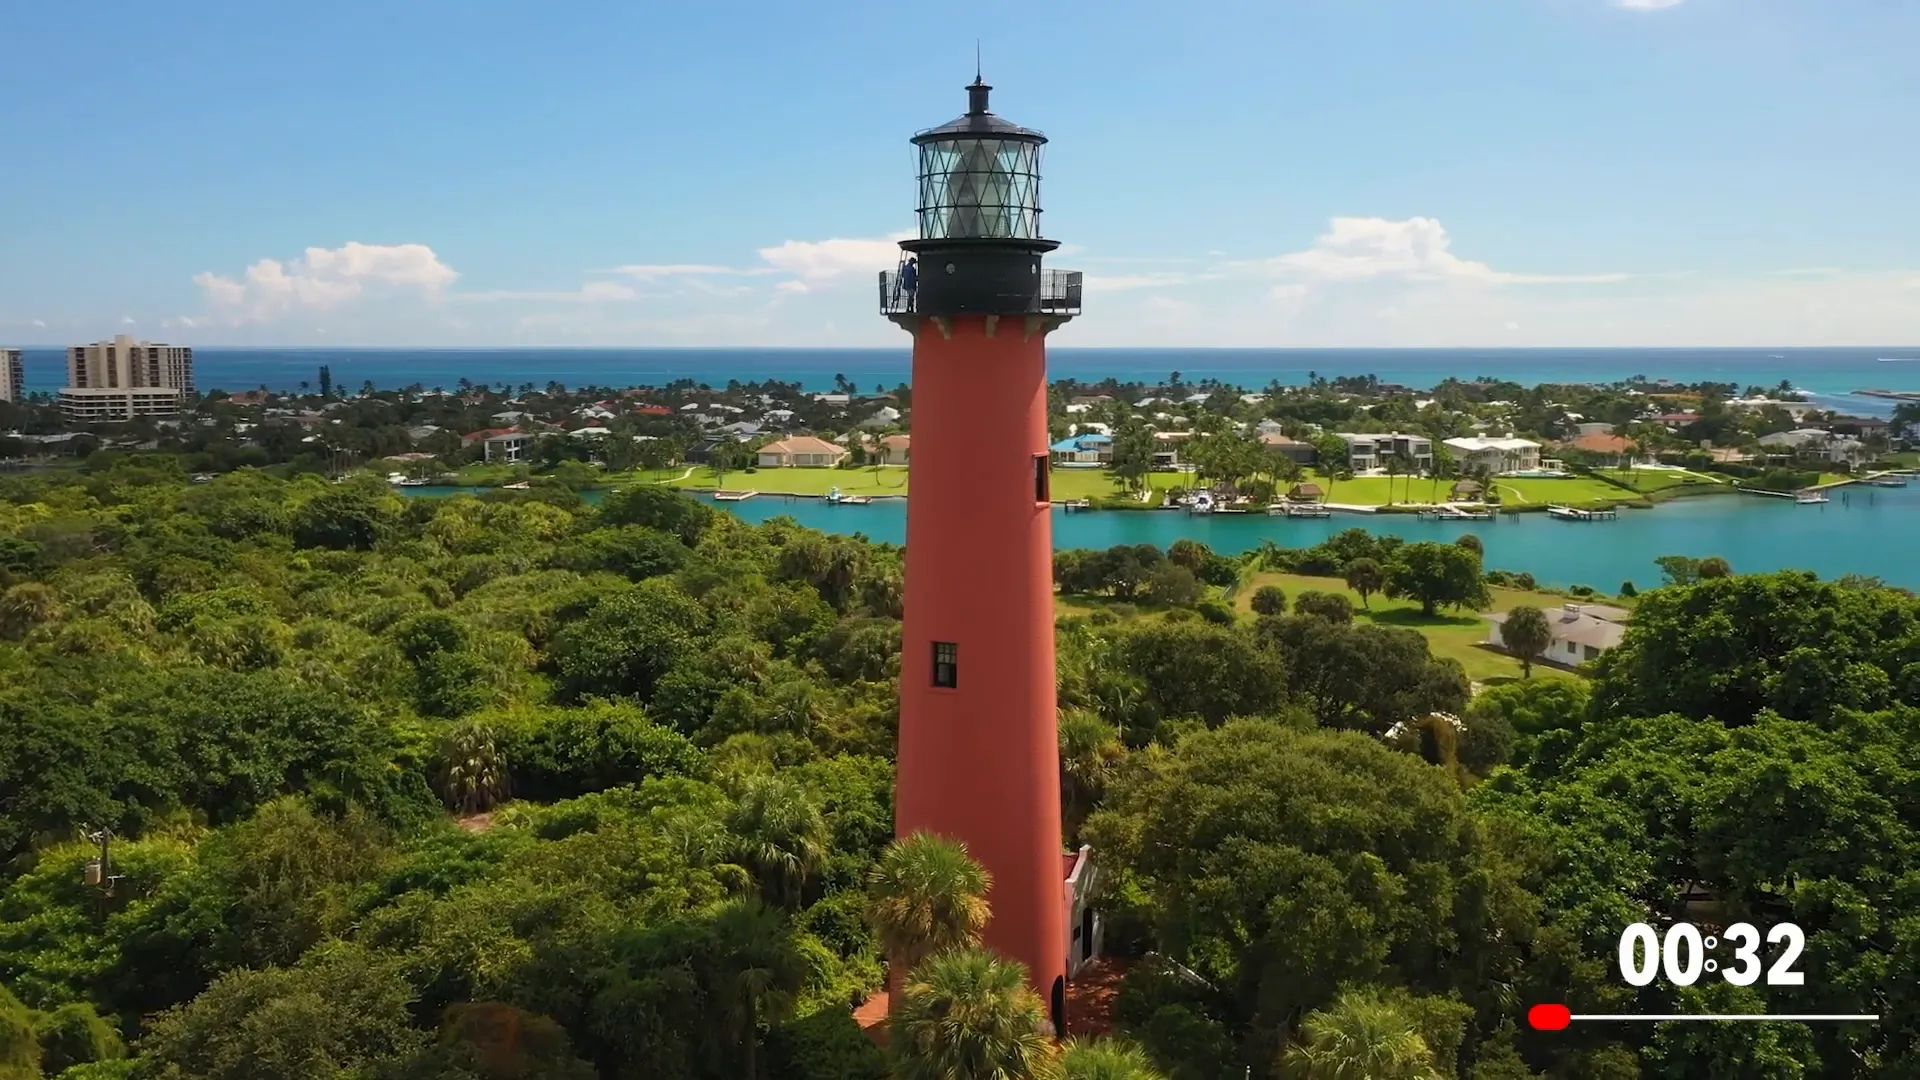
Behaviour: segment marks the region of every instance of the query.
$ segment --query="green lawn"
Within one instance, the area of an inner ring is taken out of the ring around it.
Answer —
[[[1361,599],[1339,579],[1269,572],[1257,573],[1238,593],[1234,602],[1241,613],[1251,615],[1251,595],[1263,585],[1275,585],[1285,591],[1290,602],[1301,592],[1311,590],[1345,595],[1355,606],[1357,621],[1418,630],[1427,640],[1433,655],[1458,660],[1472,680],[1485,684],[1505,682],[1522,676],[1518,660],[1483,645],[1489,626],[1479,614],[1444,611],[1429,619],[1422,615],[1418,603],[1373,596],[1369,608],[1361,606]],[[1567,598],[1553,594],[1502,588],[1491,588],[1493,602],[1488,612],[1506,612],[1517,606],[1532,605],[1549,611],[1567,602]],[[1565,671],[1535,664],[1534,677],[1579,677]],[[1630,606],[1631,601],[1609,600],[1615,606]]]
[[[884,466],[877,470],[871,467],[851,469],[823,468],[776,468],[729,471],[724,478],[724,487],[733,490],[754,490],[769,494],[823,495],[835,487],[848,494],[900,496],[908,493],[906,466]],[[1050,476],[1051,495],[1056,502],[1121,495],[1121,489],[1111,472],[1105,469],[1055,469]],[[649,482],[666,482],[672,486],[693,489],[713,489],[719,485],[711,468],[702,466],[687,472],[686,468],[634,478]],[[1153,473],[1148,482],[1158,492],[1185,483],[1185,476],[1171,473]]]
[[[1629,486],[1634,490],[1643,493],[1650,493],[1686,485],[1701,485],[1718,486],[1715,480],[1702,474],[1679,470],[1613,469],[1595,469],[1596,473]]]

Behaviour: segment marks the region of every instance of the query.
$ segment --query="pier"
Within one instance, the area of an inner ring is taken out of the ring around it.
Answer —
[[[1479,521],[1492,520],[1495,516],[1492,510],[1481,507],[1466,507],[1445,504],[1418,511],[1418,516],[1424,519],[1443,521]]]
[[[718,502],[743,502],[757,496],[759,491],[715,491],[711,497]]]
[[[1278,503],[1268,507],[1267,514],[1274,516],[1281,516],[1292,518],[1324,519],[1332,517],[1332,510],[1324,505],[1312,503]]]
[[[1618,511],[1614,509],[1589,510],[1563,506],[1553,505],[1548,507],[1549,515],[1558,520],[1589,522],[1618,519]]]

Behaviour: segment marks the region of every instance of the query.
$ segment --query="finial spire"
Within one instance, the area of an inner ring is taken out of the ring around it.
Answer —
[[[979,38],[976,38],[976,84],[983,81],[981,58],[981,50]]]

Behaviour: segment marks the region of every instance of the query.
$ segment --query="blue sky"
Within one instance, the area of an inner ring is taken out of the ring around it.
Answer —
[[[327,4],[98,1],[7,5],[1,13],[0,342],[55,345],[120,332],[191,344],[430,344],[899,345],[905,338],[873,313],[872,272],[893,262],[891,237],[912,226],[911,132],[960,114],[979,38],[997,113],[1048,132],[1045,231],[1067,245],[1053,263],[1088,272],[1088,312],[1058,339],[1074,345],[1363,345],[1910,344],[1920,342],[1919,70],[1920,6],[1903,0],[1223,0],[1212,3],[978,4],[834,4],[337,0]]]

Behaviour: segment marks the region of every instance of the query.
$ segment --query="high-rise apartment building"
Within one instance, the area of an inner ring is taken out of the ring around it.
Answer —
[[[16,403],[25,399],[24,387],[23,356],[22,350],[15,348],[0,347],[0,402]]]
[[[136,341],[124,334],[113,340],[68,348],[68,381],[59,396],[63,416],[71,422],[86,423],[130,420],[136,417],[159,417],[177,415],[183,399],[193,394],[192,348]]]

